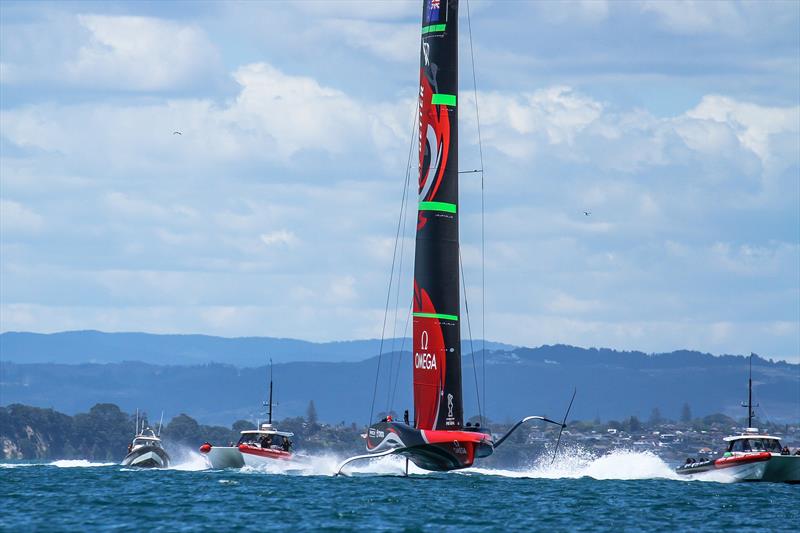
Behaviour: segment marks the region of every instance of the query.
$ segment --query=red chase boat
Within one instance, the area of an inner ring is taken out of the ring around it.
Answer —
[[[206,441],[199,449],[212,469],[239,468],[246,466],[257,467],[272,463],[276,460],[288,461],[293,458],[292,450],[292,441],[293,433],[280,431],[272,425],[273,405],[273,394],[272,364],[270,360],[270,382],[268,406],[268,421],[260,425],[257,429],[241,431],[238,443],[234,446],[214,446]]]
[[[286,461],[292,459],[291,446],[291,438],[293,433],[280,431],[273,427],[271,423],[265,423],[257,430],[243,432],[238,447],[245,465],[253,467],[262,466],[278,460]]]
[[[339,474],[349,462],[398,453],[425,470],[445,471],[470,467],[476,459],[489,456],[522,422],[535,419],[547,421],[564,427],[564,424],[538,416],[527,417],[520,421],[504,436],[496,440],[488,430],[478,425],[464,424],[462,394],[459,270],[458,149],[458,56],[458,0],[424,0],[420,54],[419,115],[419,175],[412,313],[413,317],[413,420],[396,421],[388,417],[369,427],[366,436],[367,454],[350,458],[340,465]]]

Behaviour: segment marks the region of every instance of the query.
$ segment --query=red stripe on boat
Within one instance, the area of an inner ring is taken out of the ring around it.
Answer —
[[[773,456],[768,452],[758,452],[760,453],[755,453],[744,455],[733,456],[720,458],[714,461],[715,468],[724,468],[743,464],[759,462],[768,460]]]
[[[238,448],[241,453],[244,453],[257,456],[274,459],[280,459],[287,460],[291,458],[291,453],[281,450],[265,449],[249,446],[245,444],[241,444]]]

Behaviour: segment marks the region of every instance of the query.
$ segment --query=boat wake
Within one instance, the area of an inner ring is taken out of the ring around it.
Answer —
[[[573,479],[586,477],[601,480],[684,479],[676,474],[670,466],[652,452],[643,452],[627,450],[615,450],[600,456],[580,447],[571,447],[560,452],[553,463],[551,454],[544,454],[527,469],[517,470],[509,470],[486,468],[471,468],[461,471],[467,474],[478,474],[520,478],[563,479]]]
[[[319,476],[335,476],[339,466],[345,457],[334,455],[325,455],[307,456],[299,455],[296,460],[288,461],[274,461],[267,465],[256,467],[245,466],[240,471],[244,473],[276,474],[282,475]],[[395,456],[387,456],[349,466],[347,471],[349,476],[390,475],[403,476],[405,471],[405,459]],[[409,475],[423,475],[431,473],[409,463]]]
[[[116,465],[118,463],[104,462],[93,462],[83,459],[74,459],[70,460],[57,460],[50,462],[30,462],[8,463],[0,463],[0,468],[6,468],[39,467],[52,466],[60,468],[83,468],[104,467]]]
[[[75,460],[58,460],[48,463],[47,466],[53,466],[61,468],[80,468],[103,467],[116,465],[118,463],[108,462],[93,462],[83,459],[77,459]]]

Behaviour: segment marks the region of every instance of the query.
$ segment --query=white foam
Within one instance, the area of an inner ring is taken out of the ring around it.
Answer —
[[[177,449],[177,453],[173,452],[172,459],[169,469],[171,470],[186,471],[199,471],[209,469],[208,461],[198,452],[192,449],[185,447]]]
[[[59,460],[49,463],[50,466],[55,466],[61,468],[76,468],[99,467],[111,466],[118,463],[109,462],[99,463],[93,462],[83,459],[78,459],[76,460]]]
[[[245,466],[240,471],[244,473],[315,476],[332,476],[337,474],[338,466],[347,458],[331,454],[311,456],[299,454],[291,461],[271,461],[255,467]],[[398,456],[384,456],[373,459],[368,459],[358,462],[349,464],[345,469],[346,475],[405,475],[405,458]],[[418,475],[424,475],[430,473],[409,462],[409,474]]]
[[[45,466],[41,463],[0,463],[0,468],[5,468],[10,469],[15,468],[35,466]]]
[[[600,456],[579,447],[572,447],[559,453],[554,463],[550,454],[543,454],[530,468],[519,470],[509,470],[485,468],[468,468],[463,472],[508,477],[554,479],[589,477],[600,480],[671,479],[680,479],[673,469],[652,452],[639,452],[627,450],[615,450]]]

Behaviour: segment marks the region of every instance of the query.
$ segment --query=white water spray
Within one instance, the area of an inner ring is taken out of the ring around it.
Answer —
[[[48,464],[50,466],[55,466],[61,468],[78,468],[99,467],[112,466],[118,464],[111,462],[91,462],[87,460],[83,459],[78,459],[76,460],[60,460],[54,461]]]
[[[205,458],[197,451],[191,448],[184,446],[171,446],[169,449],[171,460],[168,470],[189,471],[199,471],[208,469],[209,466]]]
[[[519,470],[509,470],[482,468],[470,468],[463,472],[518,478],[569,479],[588,477],[600,480],[673,479],[681,479],[670,466],[652,452],[639,452],[628,450],[615,450],[600,456],[578,446],[561,449],[554,463],[549,454],[543,454],[530,468]]]

